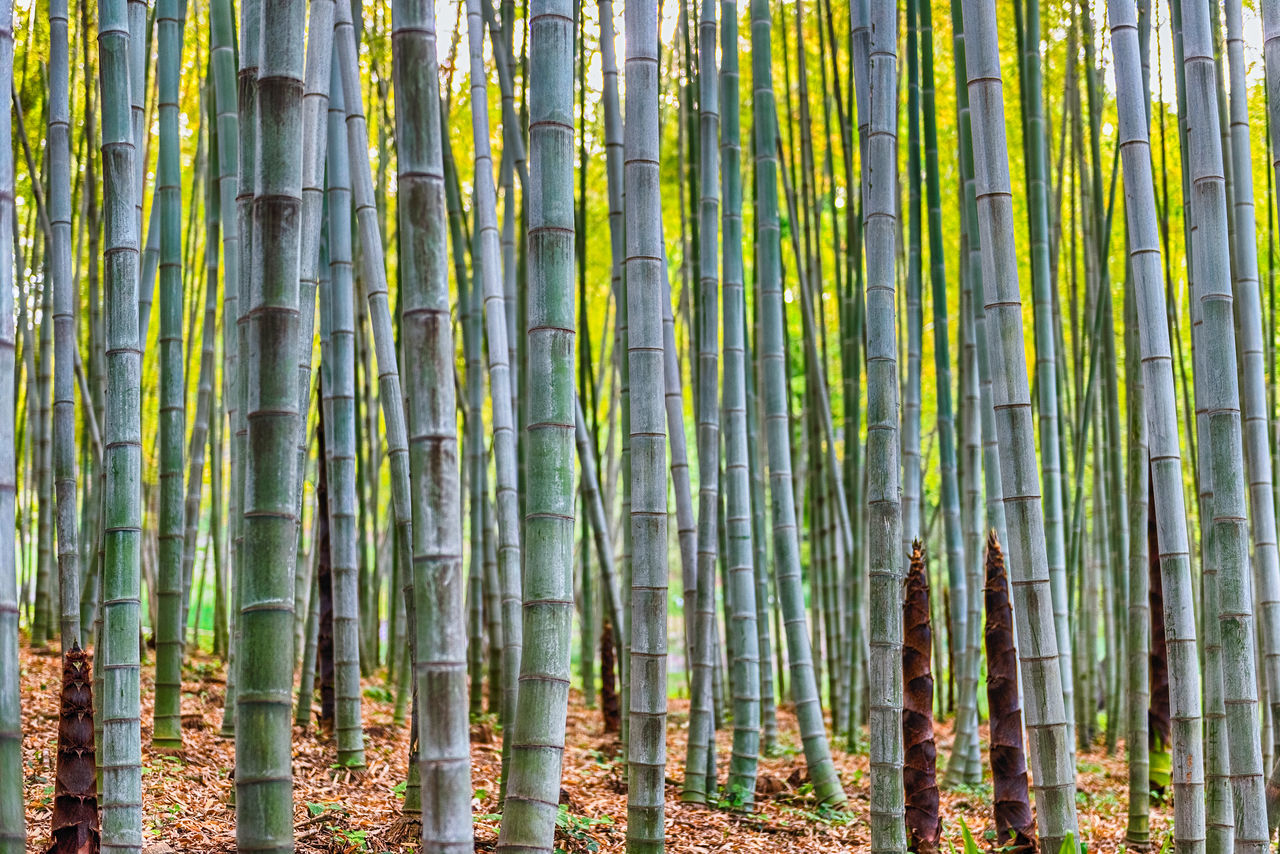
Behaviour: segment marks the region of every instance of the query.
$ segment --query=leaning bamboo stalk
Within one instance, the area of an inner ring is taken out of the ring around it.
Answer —
[[[321,296],[329,326],[328,373],[323,387],[326,404],[326,433],[330,554],[332,576],[335,725],[338,764],[356,768],[364,766],[361,687],[360,613],[357,469],[356,343],[355,282],[353,275],[350,169],[345,138],[347,110],[338,67],[332,67],[328,119],[327,195],[330,272],[329,287]]]
[[[1154,499],[1151,511],[1159,532],[1159,559],[1165,603],[1165,627],[1169,669],[1173,759],[1171,764],[1174,801],[1174,849],[1187,854],[1204,851],[1205,825],[1203,736],[1201,730],[1201,681],[1196,639],[1195,617],[1174,382],[1148,132],[1148,123],[1138,58],[1136,7],[1131,0],[1109,0],[1116,71],[1120,150],[1124,173],[1130,264],[1138,306],[1138,320]]]
[[[470,63],[472,138],[475,150],[475,238],[479,250],[474,259],[477,283],[483,297],[490,387],[499,539],[498,547],[503,623],[503,696],[502,705],[504,782],[508,780],[510,741],[517,705],[523,641],[522,619],[521,549],[515,418],[511,403],[512,370],[504,295],[490,137],[486,74],[483,58],[484,29],[479,0],[467,0],[467,28]]]
[[[1022,64],[1025,120],[1028,138],[1027,177],[1032,284],[1041,480],[1043,491],[1047,554],[1059,659],[1070,740],[1074,745],[1074,684],[1070,630],[1062,489],[1063,481],[1062,462],[1059,456],[1059,406],[1057,390],[1057,356],[1053,329],[1054,297],[1051,286],[1048,210],[1048,166],[1040,50],[1041,33],[1039,0],[1026,0]]]
[[[1034,432],[1024,350],[1007,149],[1004,120],[1004,99],[995,9],[993,0],[965,0],[966,66],[972,117],[974,172],[983,274],[981,291],[988,325],[987,343],[1000,448],[1001,468],[1019,652],[1026,703],[1026,727],[1030,733],[1030,755],[1042,844],[1053,851],[1077,831],[1073,752],[1065,707],[1053,615],[1043,511],[1035,462]]]
[[[695,316],[697,350],[696,391],[697,449],[699,472],[699,497],[695,586],[685,591],[685,602],[693,591],[695,608],[690,716],[685,779],[682,797],[686,802],[706,802],[709,771],[714,790],[715,751],[712,671],[720,666],[715,651],[716,566],[718,555],[720,485],[719,340],[718,216],[719,212],[719,94],[716,76],[716,0],[702,0],[698,30],[699,95],[698,280]],[[668,424],[671,434],[683,427]]]
[[[404,406],[388,293],[386,267],[370,167],[368,136],[362,101],[358,56],[349,0],[341,0],[336,5],[333,60],[339,69],[347,114],[346,124],[353,197],[360,247],[360,269],[372,329],[378,376],[378,397],[381,404],[391,478],[392,509],[395,522],[395,548],[399,550],[403,566],[410,566],[412,534],[411,490]]]
[[[303,101],[302,202],[302,232],[300,250],[298,373],[297,383],[300,420],[297,451],[297,489],[298,517],[301,521],[309,436],[306,426],[310,409],[312,382],[312,361],[316,328],[316,302],[320,268],[319,246],[323,229],[324,173],[328,147],[328,104],[332,67],[334,0],[319,0],[309,4],[308,33]],[[301,631],[306,595],[302,584],[295,586],[296,623]],[[298,538],[302,541],[302,528],[299,524]],[[295,657],[303,651],[295,648]]]
[[[595,548],[600,562],[603,581],[603,594],[609,618],[614,625],[622,625],[621,596],[617,581],[615,563],[612,546],[609,540],[607,518],[600,492],[596,461],[589,437],[580,398],[576,402],[575,435],[584,493],[584,502],[589,516]],[[627,676],[623,668],[619,676],[625,681]]]
[[[807,762],[819,802],[840,806],[846,798],[831,761],[817,688],[802,590],[795,499],[791,481],[791,456],[783,343],[783,312],[781,286],[781,254],[777,188],[777,121],[772,79],[769,5],[763,0],[751,0],[753,107],[756,140],[755,163],[757,205],[756,232],[761,296],[762,334],[759,348],[764,366],[764,391],[767,441],[773,512],[774,548],[779,596],[786,623],[791,676],[791,694],[795,701]]]

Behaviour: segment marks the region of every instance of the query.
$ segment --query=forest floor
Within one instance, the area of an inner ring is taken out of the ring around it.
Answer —
[[[865,752],[833,751],[850,800],[845,812],[818,811],[811,798],[794,716],[784,709],[779,718],[780,755],[761,759],[756,812],[748,815],[680,802],[687,731],[688,701],[672,699],[669,713],[666,829],[669,851],[692,854],[775,852],[855,852],[868,850],[868,758]],[[412,832],[400,818],[409,729],[393,724],[393,707],[380,681],[367,681],[364,707],[368,770],[357,776],[335,771],[333,743],[310,729],[294,728],[295,826],[299,854],[416,851],[405,840]],[[219,664],[200,656],[184,672],[183,723],[186,749],[175,757],[150,749],[154,668],[143,667],[144,825],[149,854],[235,851],[234,809],[230,804],[234,745],[218,736],[225,685]],[[585,709],[576,693],[570,705],[557,848],[567,854],[625,850],[625,765],[616,736],[604,734],[599,712]],[[48,839],[55,752],[59,658],[22,649],[21,670],[29,852],[41,852]],[[1078,757],[1081,836],[1091,852],[1122,852],[1126,816],[1127,775],[1122,750],[1110,757],[1100,750]],[[471,731],[477,851],[492,851],[497,840],[497,784],[501,745],[489,725],[478,722]],[[984,784],[943,792],[944,851],[949,841],[959,850],[961,818],[980,843],[992,825],[990,779]],[[1167,806],[1152,808],[1151,836],[1158,849],[1172,823]],[[733,735],[729,728],[718,734],[722,784]],[[939,763],[950,753],[950,723],[937,727]]]

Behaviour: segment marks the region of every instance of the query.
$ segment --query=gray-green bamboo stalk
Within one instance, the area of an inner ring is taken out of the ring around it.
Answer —
[[[624,159],[627,307],[629,329],[627,349],[631,391],[630,422],[631,539],[633,544],[630,608],[628,787],[627,850],[632,854],[665,851],[665,792],[667,684],[667,488],[666,479],[667,432],[666,415],[659,390],[663,388],[663,276],[665,272],[659,168],[660,142],[658,115],[659,82],[657,2],[629,3],[624,11],[626,25]],[[714,578],[714,556],[708,574]]]
[[[532,381],[526,395],[525,445],[530,491],[525,500],[526,549],[522,655],[517,705],[512,732],[510,773],[497,851],[550,851],[553,847],[569,690],[573,583],[574,499],[572,415],[574,393],[573,144],[573,8],[569,0],[534,0],[529,6],[528,79],[539,82],[529,90],[530,148],[528,310],[525,353]]]
[[[333,60],[339,68],[347,113],[347,145],[351,168],[352,190],[360,246],[359,263],[372,331],[378,376],[378,396],[381,406],[390,474],[393,518],[395,523],[395,548],[400,551],[401,566],[411,566],[412,521],[410,472],[404,406],[388,292],[385,259],[369,157],[368,133],[363,108],[358,54],[349,0],[341,0],[336,4]]]
[[[741,156],[739,104],[738,11],[736,0],[721,0],[720,55],[719,84],[722,116],[720,135],[723,249],[723,431],[724,435],[727,556],[731,618],[728,631],[732,639],[733,745],[727,790],[731,801],[749,810],[754,799],[761,734],[761,677],[768,665],[762,671],[758,595],[752,533],[751,470],[751,444],[748,440],[748,408],[745,326],[746,319],[743,262]],[[763,638],[768,642],[766,610]]]
[[[1138,304],[1137,310],[1154,504],[1150,509],[1157,523],[1169,673],[1172,729],[1172,784],[1174,803],[1174,848],[1184,854],[1198,854],[1205,850],[1204,758],[1201,725],[1201,679],[1197,646],[1191,570],[1172,358],[1169,334],[1145,99],[1141,86],[1136,9],[1132,0],[1112,0],[1108,3],[1116,68],[1119,138],[1124,177],[1131,272]]]
[[[237,845],[242,849],[285,852],[293,849],[293,808],[291,767],[294,563],[296,559],[296,431],[300,429],[296,386],[301,209],[305,4],[297,0],[265,0],[260,9],[254,122],[254,196],[252,202],[248,299],[243,374],[256,380],[245,387],[246,450],[243,505],[243,560],[239,582],[241,655],[236,700],[236,767]],[[262,655],[268,649],[288,650],[290,654]],[[241,52],[253,33],[245,32]]]
[[[1241,3],[1237,0],[1230,0],[1225,5],[1227,55],[1229,60],[1232,189],[1235,241],[1233,247],[1233,271],[1238,324],[1245,460],[1248,470],[1248,490],[1253,553],[1253,572],[1258,582],[1262,645],[1266,667],[1267,698],[1272,720],[1280,719],[1280,555],[1278,551],[1266,379],[1266,360],[1257,252],[1252,160]],[[1278,738],[1273,727],[1273,747]]]
[[[128,98],[130,90],[128,9],[124,0],[108,0],[99,4],[98,34],[105,214],[104,264],[107,320],[107,386],[104,431],[106,486],[104,497],[104,574],[102,600],[103,630],[96,665],[103,673],[103,690],[99,697],[102,717],[102,848],[104,852],[134,852],[142,846],[139,622],[141,531],[141,455],[140,360],[137,303],[138,250],[137,219],[133,203],[135,192],[134,145]]]
[[[866,246],[867,373],[867,489],[870,626],[870,685],[871,851],[905,852],[902,717],[903,686],[901,664],[903,637],[901,591],[905,565],[901,539],[903,514],[900,501],[911,498],[900,486],[897,322],[896,318],[897,172],[897,82],[897,13],[891,0],[872,0],[870,14],[868,135],[866,141],[867,165],[864,192],[864,231]]]
[[[696,405],[699,482],[697,547],[691,699],[685,780],[682,795],[684,801],[704,803],[707,797],[708,770],[715,768],[715,719],[712,698],[712,672],[720,665],[715,653],[716,570],[718,555],[720,446],[719,399],[719,301],[718,236],[720,168],[718,143],[719,121],[719,94],[716,76],[716,0],[701,0],[698,34],[699,139],[698,282],[695,317],[697,346]],[[678,424],[667,424],[671,434],[683,427]],[[690,602],[689,589],[685,591],[686,611]]]
[[[1207,418],[1213,489],[1210,559],[1218,573],[1219,613],[1207,613],[1206,620],[1219,619],[1222,639],[1222,679],[1226,716],[1230,782],[1235,806],[1235,847],[1237,851],[1265,850],[1268,838],[1257,702],[1256,663],[1248,541],[1239,385],[1231,281],[1231,253],[1222,143],[1217,100],[1215,50],[1208,3],[1183,3],[1183,65],[1187,91],[1191,225],[1191,265],[1203,322],[1194,327],[1198,369],[1206,373],[1202,389]]]
[[[1018,648],[1041,844],[1051,851],[1060,847],[1067,836],[1076,837],[1074,752],[1063,697],[1062,675],[1057,647],[1039,480],[1035,463],[1035,441],[1024,349],[1004,115],[1004,98],[994,0],[965,0],[966,64],[972,123],[977,226],[981,241],[983,303],[990,333],[987,337],[1000,456]]]
[[[57,518],[57,549],[60,603],[61,648],[66,651],[79,642],[79,595],[80,581],[75,454],[74,354],[76,348],[72,272],[69,74],[68,9],[66,0],[51,0],[49,7],[50,63],[49,115],[47,144],[49,177],[48,197],[51,238],[49,270],[53,292],[54,373],[53,404],[53,456]]]
[[[450,313],[443,144],[434,7],[428,0],[397,0],[393,7],[393,59],[398,110],[396,130],[402,282],[407,286],[402,297],[406,358],[417,366],[408,379],[411,442],[409,460],[414,492],[413,557],[414,673],[417,696],[418,754],[422,792],[422,850],[460,854],[474,850],[470,804],[472,794],[466,680],[466,643],[463,594],[461,496],[454,386],[454,345]],[[398,396],[390,402],[400,408]]]
[[[15,406],[12,395],[0,395],[0,538],[0,644],[0,698],[0,781],[0,849],[3,854],[23,854],[26,848],[19,671],[18,597],[15,532],[16,501]],[[12,309],[15,234],[14,173],[10,110],[0,110],[0,187],[0,385],[12,388],[15,378],[15,323]],[[14,52],[13,13],[11,0],[0,0],[0,92],[12,89]]]

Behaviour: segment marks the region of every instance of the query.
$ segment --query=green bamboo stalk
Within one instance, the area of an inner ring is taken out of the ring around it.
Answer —
[[[628,787],[627,850],[633,854],[665,851],[664,773],[666,760],[667,612],[667,493],[665,469],[668,430],[658,389],[663,387],[663,274],[665,270],[660,196],[658,110],[659,81],[657,3],[629,3],[625,10],[626,33],[624,149],[627,307],[629,330],[627,349],[631,388],[630,429],[631,531],[633,548],[630,608]],[[707,574],[714,579],[714,559]]]
[[[767,614],[760,620],[761,607],[767,607],[767,585],[760,602],[753,549],[751,485],[751,447],[748,432],[749,404],[745,334],[746,317],[742,243],[742,190],[739,99],[738,16],[737,0],[721,0],[719,92],[721,102],[720,163],[723,244],[724,414],[726,525],[729,583],[726,590],[732,606],[728,629],[731,635],[734,738],[727,789],[730,801],[748,811],[753,803],[761,738],[761,677],[770,675],[769,663],[762,661],[761,647],[769,644]],[[771,677],[766,683],[772,701]]]
[[[616,575],[616,566],[608,531],[607,518],[599,487],[596,459],[590,441],[580,399],[576,400],[575,435],[584,493],[583,497],[591,527],[595,547],[600,562],[603,585],[603,597],[609,618],[614,625],[622,625],[621,598]],[[625,682],[627,677],[624,666],[619,676]]]
[[[321,296],[328,298],[330,373],[322,391],[326,399],[326,434],[331,566],[332,570],[335,725],[338,764],[348,767],[364,767],[362,716],[359,579],[356,460],[357,449],[355,293],[352,240],[350,169],[345,138],[347,111],[339,67],[331,66],[328,118],[329,149],[327,159],[330,274],[329,289]]]
[[[1030,756],[1041,842],[1049,851],[1058,849],[1067,835],[1076,836],[1074,761],[1065,708],[1053,616],[1042,508],[1035,462],[1034,434],[1022,334],[1021,299],[1017,284],[1017,258],[1013,232],[1002,78],[994,3],[989,0],[965,0],[966,66],[972,116],[975,189],[983,268],[982,291],[986,317],[992,328],[987,340],[999,440],[1004,500],[1009,536],[1007,543],[1013,584],[1018,646],[1026,704],[1026,727],[1030,735]]]
[[[229,12],[227,18],[228,45],[238,44],[237,109],[245,118],[238,122],[238,179],[234,198],[239,239],[239,264],[235,328],[236,367],[233,378],[235,408],[229,412],[232,434],[231,494],[235,503],[231,508],[233,549],[231,585],[231,655],[222,731],[224,738],[234,735],[238,703],[241,638],[241,584],[245,566],[245,504],[248,439],[247,421],[249,372],[248,316],[252,275],[254,164],[258,148],[256,117],[258,100],[257,83],[260,46],[261,0],[245,0],[241,8],[239,39],[231,28]]]
[[[49,7],[50,45],[49,71],[50,75],[48,139],[50,246],[50,283],[53,293],[54,372],[53,433],[54,476],[57,507],[57,549],[60,608],[61,649],[65,651],[79,643],[79,598],[80,580],[76,509],[74,370],[73,355],[76,346],[72,276],[71,216],[69,52],[67,33],[68,10],[66,0],[54,0]]]
[[[37,327],[33,308],[32,325],[38,366],[32,387],[28,389],[29,407],[34,417],[33,470],[36,499],[39,511],[37,518],[37,555],[34,612],[32,624],[32,644],[42,648],[52,635],[58,612],[56,586],[58,579],[54,559],[54,533],[55,509],[52,452],[51,396],[53,367],[53,324],[40,322]],[[53,293],[49,283],[45,281],[36,297],[34,282],[29,288],[42,318],[53,314]],[[43,266],[37,259],[42,245],[38,242],[33,257],[34,266]],[[28,164],[35,175],[34,165],[28,156]],[[44,223],[48,218],[42,213],[37,216]],[[41,228],[41,234],[47,234],[48,230]],[[46,238],[45,247],[52,242]]]
[[[921,356],[923,332],[922,291],[922,259],[921,150],[918,39],[917,24],[919,0],[906,0],[907,151],[906,264],[904,303],[904,322],[906,339],[905,374],[901,389],[902,407],[899,429],[900,455],[902,470],[899,523],[901,578],[905,580],[911,563],[912,543],[922,537],[921,501],[922,478],[920,433],[921,425]],[[876,94],[877,80],[873,80],[872,99]],[[897,370],[897,354],[895,350],[892,367]],[[873,255],[869,246],[868,257]]]
[[[497,850],[504,852],[552,850],[564,743],[564,724],[569,692],[572,607],[572,546],[574,533],[571,422],[573,401],[574,331],[572,194],[573,11],[568,0],[536,0],[529,7],[529,80],[538,82],[529,91],[531,185],[529,210],[529,280],[526,357],[532,381],[527,391],[526,452],[529,492],[525,500],[526,535],[523,644],[517,705],[511,739],[510,777]]]
[[[783,350],[783,320],[777,192],[777,122],[772,80],[769,7],[765,0],[751,0],[753,108],[755,131],[755,168],[757,203],[756,233],[762,301],[762,339],[758,347],[763,361],[767,440],[773,514],[774,549],[779,596],[786,623],[791,676],[791,693],[795,703],[806,757],[818,802],[838,806],[846,800],[830,757],[814,672],[801,583],[794,494],[791,488],[791,456]]]
[[[743,357],[746,389],[746,416],[749,465],[752,556],[755,590],[757,645],[760,656],[758,680],[760,687],[763,752],[768,756],[777,750],[777,720],[773,670],[774,650],[770,627],[770,607],[769,536],[765,520],[765,489],[764,456],[759,430],[761,404],[756,393],[756,367],[747,333],[744,310],[743,327],[744,353]],[[856,631],[861,622],[859,614],[852,621]],[[733,355],[726,352],[726,359]]]
[[[1228,56],[1230,68],[1230,158],[1233,169],[1233,213],[1235,229],[1233,276],[1238,312],[1245,459],[1248,470],[1248,489],[1255,576],[1257,580],[1261,635],[1268,689],[1267,699],[1272,721],[1280,720],[1280,554],[1277,550],[1275,505],[1266,391],[1266,360],[1257,252],[1252,161],[1241,4],[1233,0],[1225,5]],[[1274,726],[1271,747],[1277,744]]]
[[[0,531],[5,541],[0,548],[0,663],[0,781],[0,849],[3,854],[23,854],[26,844],[23,786],[21,703],[19,676],[18,588],[15,548],[15,503],[17,488],[15,442],[15,405],[13,396],[0,394]],[[15,378],[15,326],[12,306],[15,234],[14,169],[10,111],[0,110],[0,171],[0,383],[6,388],[13,387]],[[0,91],[12,89],[14,49],[12,2],[0,0]]]
[[[1231,244],[1227,233],[1227,207],[1222,144],[1216,99],[1214,50],[1208,5],[1193,2],[1183,5],[1183,65],[1188,103],[1190,202],[1193,228],[1191,262],[1203,321],[1194,327],[1198,373],[1204,373],[1203,396],[1212,466],[1212,542],[1208,553],[1217,572],[1219,611],[1206,610],[1207,620],[1219,619],[1223,645],[1222,668],[1230,779],[1236,814],[1235,850],[1263,850],[1267,844],[1261,749],[1259,740],[1251,582],[1248,559],[1239,384],[1235,369],[1236,345],[1230,275]]]
[[[105,275],[108,318],[105,447],[103,626],[96,667],[103,672],[102,709],[102,847],[105,852],[136,852],[142,845],[139,626],[141,527],[141,466],[140,359],[137,322],[137,220],[134,210],[134,145],[127,99],[130,89],[128,10],[123,0],[99,3],[99,74],[102,97],[102,150],[105,187]]]
[[[503,285],[490,138],[486,74],[483,59],[484,30],[479,0],[467,0],[467,25],[470,65],[472,136],[475,152],[475,236],[479,250],[473,261],[477,271],[477,286],[483,296],[488,359],[499,538],[498,549],[503,621],[503,693],[502,704],[504,784],[509,784],[510,761],[522,667],[523,625],[521,567],[522,561],[515,423],[511,405],[513,369],[509,361],[508,326]]]
[[[482,301],[479,279],[468,276],[464,260],[459,259],[456,264],[465,365],[465,422],[466,464],[470,537],[467,604],[468,608],[468,640],[469,698],[471,714],[475,715],[483,712],[484,684],[484,605],[486,592],[484,586],[485,537],[484,515],[487,499],[488,462],[484,437],[483,413],[485,394],[485,383],[481,352],[483,348]],[[449,213],[456,256],[463,251],[457,244],[462,238],[451,203]],[[445,168],[450,185],[454,174],[447,162]],[[447,196],[451,201],[454,194],[452,186],[447,184]],[[499,641],[496,635],[490,643]],[[490,685],[491,695],[496,686]]]
[[[151,45],[151,21],[146,0],[128,0],[127,25],[130,41],[128,51],[129,72],[130,126],[135,149],[134,180],[135,233],[140,249],[143,239],[143,203],[146,190],[148,128],[146,122],[146,104],[148,93]],[[140,309],[151,300],[151,289],[139,287],[136,300]],[[139,350],[146,351],[146,327],[139,323]],[[158,235],[158,230],[152,227],[156,222],[154,216],[147,230]],[[149,280],[143,275],[143,281],[155,281]]]
[[[206,278],[195,418],[187,454],[188,468],[184,507],[185,526],[183,543],[182,566],[184,584],[183,619],[186,624],[199,528],[211,412],[216,416],[213,388],[217,325],[220,207],[213,164],[218,152],[216,126],[211,122],[209,126],[210,154],[207,180],[204,185],[204,196],[206,227],[205,258]],[[212,113],[212,93],[206,92],[206,103]],[[215,538],[206,547],[215,551],[219,548]],[[220,468],[222,460],[214,458],[213,467]],[[295,604],[296,608],[305,608],[305,603]],[[197,596],[197,603],[202,603],[202,596]]]
[[[1129,806],[1125,841],[1136,846],[1149,844],[1150,785],[1148,732],[1150,631],[1148,539],[1145,535],[1148,518],[1148,461],[1146,416],[1143,408],[1145,399],[1138,332],[1137,301],[1133,289],[1128,288],[1125,297],[1125,361],[1128,432],[1128,508],[1130,537],[1128,561],[1128,591],[1126,639],[1127,697],[1125,739],[1129,777]]]
[[[183,445],[185,437],[185,379],[182,362],[182,317],[184,302],[182,267],[180,160],[178,129],[180,69],[185,16],[179,0],[167,0],[157,6],[160,149],[157,173],[157,202],[160,207],[160,271],[159,404],[160,486],[157,647],[153,745],[162,750],[182,749],[181,700],[184,506],[183,483]]]
[[[244,495],[244,559],[240,584],[240,635],[243,651],[290,650],[290,655],[242,655],[236,706],[236,767],[237,845],[243,849],[286,852],[293,849],[291,743],[291,710],[294,561],[296,557],[296,437],[299,419],[296,387],[302,166],[301,154],[305,5],[295,0],[265,0],[260,9],[255,121],[254,194],[252,205],[247,323],[242,373],[255,379],[245,400],[246,448]],[[251,34],[243,27],[242,54]]]
[[[675,332],[673,305],[669,276],[664,262],[663,299],[664,397],[670,448],[670,471],[675,502],[678,544],[681,562],[682,590],[685,594],[684,621],[684,651],[688,664],[694,661],[695,614],[697,609],[697,528],[692,499],[689,457],[684,427],[684,399],[680,361]],[[625,646],[629,649],[630,640],[625,638]],[[624,684],[624,697],[630,688]],[[629,532],[629,526],[623,528]]]
[[[316,661],[319,629],[319,606],[318,597],[319,585],[318,572],[312,571],[311,578],[307,622],[305,632],[305,644],[300,674],[299,687],[293,723],[305,731],[310,727],[314,697]],[[321,523],[318,513],[315,520],[317,528]],[[319,552],[318,547],[312,550],[318,560]]]
[[[1273,169],[1268,175],[1268,190],[1273,191],[1273,178],[1280,176],[1280,149],[1275,136],[1275,129],[1280,127],[1280,7],[1269,3],[1261,8],[1264,39],[1264,56],[1267,81],[1267,105],[1269,151]],[[1259,596],[1264,624],[1269,627],[1275,608],[1273,604],[1275,588],[1269,587],[1264,579],[1259,591]],[[1273,749],[1273,765],[1270,781],[1272,790],[1280,791],[1280,750]],[[1272,328],[1267,340],[1274,348],[1275,324],[1275,277],[1273,268],[1269,276],[1271,298]],[[1274,409],[1275,444],[1271,447],[1273,455],[1280,455],[1280,409]],[[1273,678],[1268,665],[1268,694],[1271,701],[1280,696],[1280,678]],[[1271,714],[1272,722],[1273,744],[1280,744],[1280,726],[1276,725],[1280,717],[1274,707]],[[1268,232],[1274,220],[1275,206],[1268,201]],[[1280,381],[1275,359],[1271,360],[1273,385]],[[1273,814],[1269,823],[1273,828],[1277,820]],[[1280,477],[1274,485],[1280,491]]]
[[[699,481],[699,498],[695,598],[695,631],[691,645],[694,651],[686,769],[682,799],[689,802],[706,803],[709,768],[715,768],[714,719],[712,703],[712,672],[720,664],[714,656],[716,567],[718,557],[720,445],[719,400],[719,328],[718,229],[720,184],[718,138],[720,120],[716,68],[716,0],[702,0],[698,28],[699,99],[698,276],[695,338],[697,342],[696,405]],[[678,423],[668,425],[671,434],[682,428]],[[688,587],[685,592],[686,611],[691,601]]]
[[[941,184],[937,136],[937,118],[934,73],[932,4],[926,0],[919,6],[919,21],[921,60],[921,82],[932,308],[938,440],[940,463],[941,510],[944,522],[951,618],[949,626],[950,646],[960,657],[949,666],[954,675],[965,656],[969,615],[967,606],[968,592],[964,532],[961,522],[960,492],[957,471],[955,426],[952,403],[951,362],[948,326],[947,288],[941,212]],[[964,756],[977,731],[976,680],[968,684],[961,676],[956,727],[956,740],[952,756]]]
[[[866,242],[867,368],[867,511],[869,515],[870,631],[871,830],[871,851],[896,852],[906,851],[903,798],[902,682],[901,667],[903,628],[900,601],[904,564],[901,537],[903,518],[900,490],[895,259],[897,234],[897,20],[895,7],[887,0],[872,0],[869,21],[871,28],[868,57],[869,119],[866,146],[864,233]]]
[[[399,0],[394,5],[393,57],[397,104],[397,182],[402,196],[398,206],[402,252],[400,259],[408,287],[402,297],[406,358],[415,365],[408,382],[415,514],[413,556],[414,675],[417,694],[418,760],[422,789],[422,850],[466,853],[474,850],[470,804],[472,794],[466,690],[466,643],[463,601],[461,497],[454,387],[454,344],[451,324],[446,243],[446,199],[434,6],[425,0]],[[400,408],[399,390],[389,403]]]
[[[1205,844],[1204,756],[1201,723],[1200,667],[1197,652],[1192,583],[1174,383],[1148,132],[1148,121],[1139,70],[1136,8],[1130,0],[1109,0],[1115,62],[1121,155],[1124,171],[1131,271],[1137,300],[1145,406],[1150,433],[1150,465],[1159,545],[1169,669],[1173,751],[1171,780],[1174,796],[1174,845],[1177,852],[1204,852]]]

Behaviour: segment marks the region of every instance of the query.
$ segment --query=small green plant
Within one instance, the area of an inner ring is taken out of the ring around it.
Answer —
[[[376,685],[364,689],[363,694],[366,698],[380,702],[386,703],[390,703],[394,701],[394,697],[390,690],[384,686]]]
[[[740,784],[735,784],[721,789],[716,802],[719,808],[740,811],[744,809],[752,799],[753,793],[746,787]]]
[[[566,805],[560,804],[558,810],[556,821],[557,833],[563,838],[571,842],[576,843],[575,848],[582,851],[595,852],[599,850],[599,844],[589,836],[589,832],[594,826],[613,823],[610,817],[592,818],[571,813]]]
[[[332,802],[307,802],[306,807],[310,816],[315,817],[328,812],[335,812],[342,813],[344,810],[341,804]]]
[[[353,852],[367,851],[367,841],[368,831],[362,830],[348,830],[336,828],[332,828],[336,839],[341,840],[345,845],[344,851]]]
[[[1059,854],[1087,854],[1087,849],[1085,845],[1076,843],[1074,835],[1069,832],[1066,836],[1059,850]]]
[[[971,833],[962,817],[959,821],[961,831],[964,851],[963,854],[981,854],[981,850],[977,845]],[[952,851],[955,851],[953,846]]]
[[[407,781],[402,781],[393,786],[393,794],[400,799],[404,798],[407,787]]]

